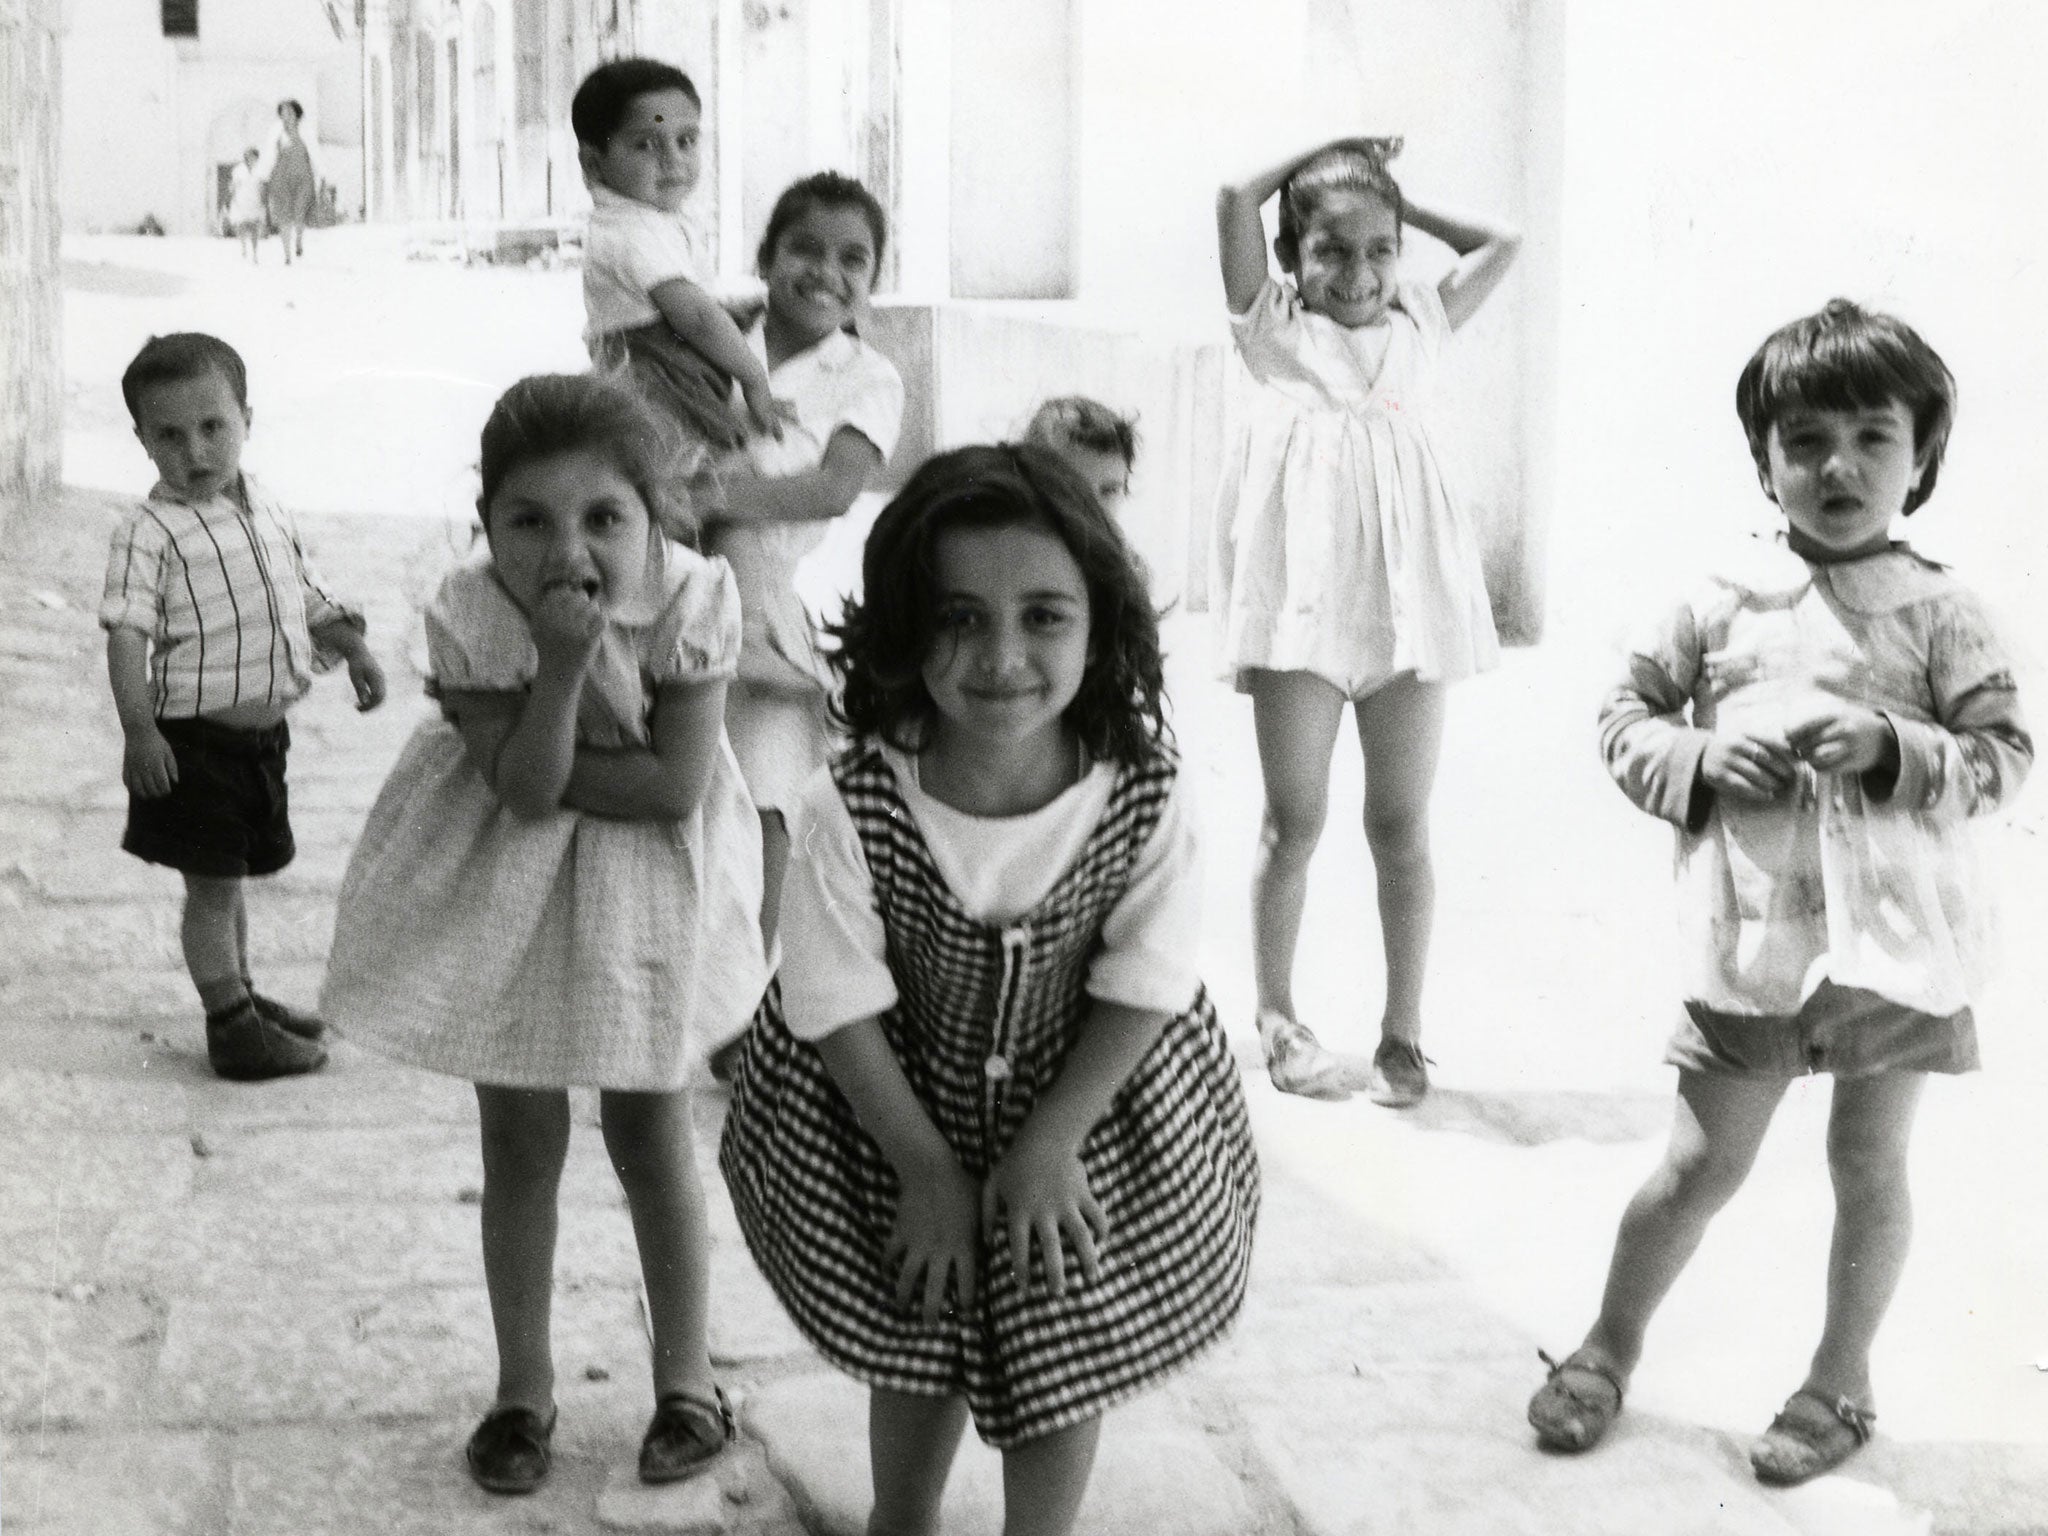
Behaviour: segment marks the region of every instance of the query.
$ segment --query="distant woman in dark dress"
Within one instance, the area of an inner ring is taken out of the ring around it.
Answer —
[[[283,243],[286,264],[303,255],[303,233],[316,196],[317,181],[310,152],[299,132],[304,109],[296,99],[286,99],[279,104],[280,131],[265,196],[268,214]]]

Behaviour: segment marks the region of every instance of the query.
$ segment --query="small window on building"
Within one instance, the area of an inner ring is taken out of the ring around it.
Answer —
[[[166,37],[196,39],[199,35],[199,0],[161,0],[160,9],[162,34]]]

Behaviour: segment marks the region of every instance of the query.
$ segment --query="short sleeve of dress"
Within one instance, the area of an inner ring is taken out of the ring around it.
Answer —
[[[780,974],[785,1022],[794,1037],[815,1041],[846,1025],[882,1012],[895,1004],[898,994],[886,957],[886,936],[870,873],[854,826],[828,768],[816,771],[788,809],[790,852],[780,911],[783,957]]]
[[[1291,288],[1268,277],[1245,312],[1229,317],[1234,341],[1241,358],[1254,377],[1261,380],[1299,375],[1305,371],[1300,356],[1303,339],[1298,298]]]
[[[1092,997],[1134,1008],[1178,1013],[1192,1004],[1201,980],[1192,960],[1200,941],[1202,883],[1197,822],[1185,777],[1177,777],[1150,838],[1138,855],[1130,885],[1110,913],[1102,932],[1102,946],[1091,962],[1085,989]]]
[[[453,691],[525,691],[538,673],[538,658],[525,617],[492,575],[487,563],[472,563],[448,573],[424,615],[430,690],[438,694]]]
[[[1397,285],[1396,305],[1410,318],[1417,330],[1426,356],[1433,359],[1439,355],[1451,337],[1452,329],[1437,284],[1403,281]]]
[[[861,354],[862,364],[856,385],[850,392],[834,427],[847,426],[857,431],[878,449],[884,461],[893,454],[900,434],[905,394],[901,378],[895,366],[873,349],[863,345]]]
[[[634,210],[631,220],[624,226],[619,256],[622,272],[630,286],[645,294],[661,284],[678,278],[697,283],[701,269],[695,244],[688,229],[681,221],[650,208]]]
[[[670,545],[666,557],[680,572],[673,594],[650,633],[645,664],[647,677],[653,685],[728,680],[737,674],[741,637],[741,605],[736,581],[726,561]]]

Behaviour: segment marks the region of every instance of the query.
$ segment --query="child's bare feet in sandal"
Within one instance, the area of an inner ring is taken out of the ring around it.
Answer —
[[[1749,1453],[1754,1473],[1761,1482],[1776,1486],[1793,1486],[1833,1470],[1872,1438],[1876,1414],[1854,1405],[1845,1394],[1833,1398],[1813,1389],[1803,1387],[1792,1395]]]
[[[1352,1069],[1343,1059],[1322,1047],[1308,1027],[1276,1010],[1264,1010],[1259,1016],[1258,1025],[1270,1080],[1278,1091],[1331,1102],[1349,1098],[1354,1088]]]
[[[1543,1449],[1576,1454],[1597,1446],[1621,1410],[1626,1385],[1624,1376],[1601,1356],[1582,1347],[1559,1362],[1539,1349],[1539,1356],[1549,1368],[1547,1379],[1530,1401],[1526,1415]]]

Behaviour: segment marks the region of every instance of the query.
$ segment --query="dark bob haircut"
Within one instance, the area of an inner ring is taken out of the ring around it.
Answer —
[[[588,451],[602,456],[638,491],[652,519],[669,527],[676,522],[667,486],[673,475],[679,447],[669,430],[629,385],[606,374],[549,374],[529,376],[515,383],[498,399],[481,434],[479,511],[488,535],[491,505],[505,477],[524,464],[565,453]]]
[[[1398,235],[1405,218],[1405,200],[1387,165],[1400,151],[1404,141],[1397,137],[1352,140],[1330,147],[1309,158],[1282,186],[1279,199],[1279,220],[1273,249],[1284,271],[1299,272],[1299,240],[1324,197],[1337,193],[1365,194],[1380,198],[1393,210]]]
[[[1760,475],[1767,475],[1769,431],[1785,413],[1795,410],[1881,410],[1896,400],[1907,408],[1913,420],[1915,453],[1924,459],[1926,468],[1904,502],[1903,513],[1910,514],[1931,496],[1953,422],[1956,403],[1955,379],[1941,358],[1910,326],[1890,315],[1867,311],[1847,299],[1835,298],[1818,313],[1791,322],[1770,335],[1746,364],[1736,386],[1736,408]]]
[[[1135,765],[1167,740],[1158,623],[1141,568],[1120,531],[1081,478],[1051,450],[1030,444],[961,447],[928,460],[881,513],[868,538],[863,557],[864,594],[828,632],[837,643],[830,658],[844,685],[835,712],[850,731],[914,753],[925,745],[936,711],[921,672],[938,638],[937,543],[947,530],[1042,525],[1058,536],[1081,570],[1089,597],[1089,655],[1083,682],[1065,717],[1095,759]]]
[[[1103,403],[1085,396],[1061,396],[1046,400],[1035,411],[1026,427],[1025,440],[1053,448],[1062,443],[1097,453],[1116,453],[1128,470],[1135,467],[1138,443],[1135,418],[1122,415]]]
[[[150,338],[131,361],[121,379],[122,394],[131,418],[140,424],[139,402],[142,392],[156,385],[200,378],[212,372],[226,380],[238,405],[247,410],[247,384],[245,363],[234,347],[207,333],[174,333]]]
[[[757,252],[757,271],[764,277],[773,259],[777,243],[785,231],[813,207],[849,207],[861,212],[873,237],[875,269],[879,273],[887,238],[887,217],[879,201],[862,182],[829,169],[795,181],[781,193],[774,205]]]
[[[579,145],[602,152],[637,97],[658,91],[679,90],[701,111],[702,101],[690,77],[679,68],[661,61],[642,58],[622,58],[599,65],[580,83],[571,103],[571,124]]]

